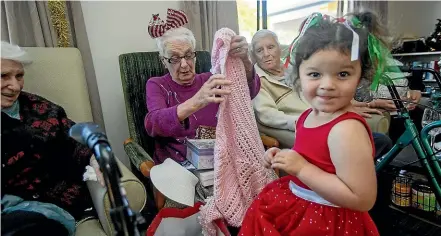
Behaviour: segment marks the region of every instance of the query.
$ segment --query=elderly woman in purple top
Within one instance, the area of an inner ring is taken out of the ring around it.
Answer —
[[[195,74],[195,65],[196,56],[195,47],[195,37],[191,31],[183,27],[171,29],[156,39],[161,61],[169,71],[166,75],[149,79],[146,85],[146,96],[148,112],[145,118],[145,128],[148,134],[155,138],[155,148],[154,159],[157,164],[161,163],[169,157],[180,163],[185,162],[186,151],[185,138],[194,138],[199,127],[216,127],[217,121],[216,115],[220,104],[231,92],[222,85],[230,85],[229,81],[225,79],[224,75],[207,73]],[[248,56],[248,45],[245,38],[240,36],[235,36],[231,42],[229,56],[241,58],[246,68],[247,79],[251,97],[255,98],[260,88],[260,81]]]

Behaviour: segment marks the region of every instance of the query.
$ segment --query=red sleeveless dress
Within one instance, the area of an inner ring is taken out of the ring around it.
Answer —
[[[267,185],[253,202],[247,211],[241,227],[240,235],[272,236],[273,235],[303,235],[308,236],[323,235],[341,235],[345,236],[360,235],[379,235],[378,231],[368,212],[361,212],[331,205],[316,203],[319,201],[308,201],[305,197],[301,198],[293,193],[292,184],[297,185],[297,189],[308,191],[314,194],[307,186],[294,176],[285,176]],[[293,149],[303,156],[306,160],[327,172],[336,174],[336,170],[331,161],[327,140],[330,131],[334,125],[344,120],[351,119],[356,119],[363,123],[368,131],[371,138],[372,146],[374,143],[370,129],[364,118],[357,114],[352,112],[348,112],[323,125],[313,128],[308,128],[304,127],[304,121],[311,111],[311,109],[306,111],[299,117],[296,128],[296,139]],[[374,158],[375,149],[372,154],[372,158]]]

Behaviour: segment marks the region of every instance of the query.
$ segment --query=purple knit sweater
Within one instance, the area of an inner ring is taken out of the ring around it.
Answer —
[[[208,73],[196,74],[194,84],[187,86],[180,85],[172,80],[171,74],[167,74],[161,77],[154,77],[148,80],[146,84],[146,97],[148,112],[145,118],[144,124],[148,135],[155,138],[155,148],[154,159],[157,164],[161,163],[167,158],[171,158],[179,162],[186,160],[186,146],[184,142],[186,138],[194,138],[196,134],[196,129],[200,126],[207,126],[216,127],[217,123],[216,116],[219,104],[210,104],[188,117],[188,126],[183,125],[178,119],[177,114],[177,106],[195,95],[212,74]],[[254,79],[249,85],[251,98],[254,98],[258,93],[260,89],[260,79],[256,73]]]

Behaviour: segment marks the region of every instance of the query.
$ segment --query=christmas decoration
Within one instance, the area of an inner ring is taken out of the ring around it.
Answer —
[[[441,51],[441,19],[436,19],[438,20],[438,24],[437,22],[435,30],[426,40],[426,44],[429,48],[430,51]]]

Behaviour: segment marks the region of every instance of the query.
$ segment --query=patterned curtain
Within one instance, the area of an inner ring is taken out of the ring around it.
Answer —
[[[182,10],[186,13],[189,18],[188,28],[192,31],[196,39],[196,50],[203,50],[211,52],[212,45],[215,32],[221,28],[226,27],[230,28],[238,34],[239,32],[237,6],[236,1],[213,0],[211,1],[182,1]]]
[[[57,34],[53,26],[49,8],[47,2],[39,1],[1,1],[1,15],[2,19],[1,24],[1,28],[2,32],[1,37],[2,40],[17,44],[21,46],[38,47],[50,47],[57,46]]]

